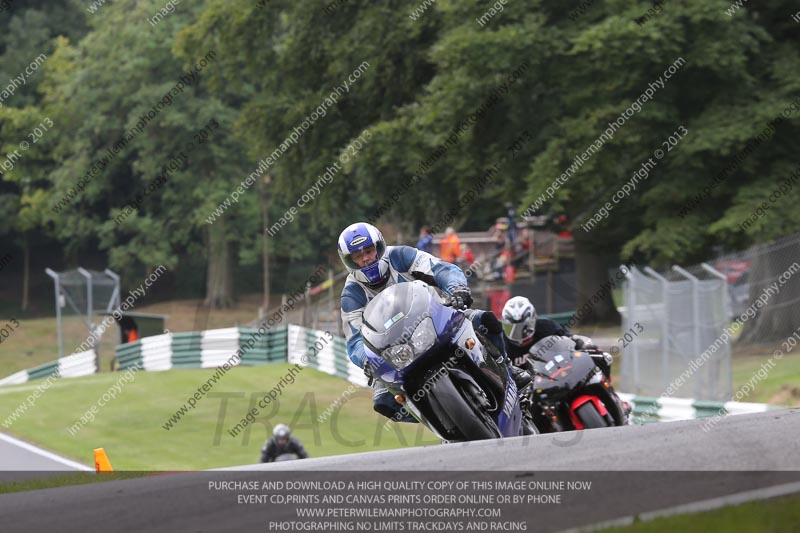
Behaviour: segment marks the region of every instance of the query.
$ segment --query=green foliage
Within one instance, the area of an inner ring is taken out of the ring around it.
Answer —
[[[392,206],[378,221],[415,235],[418,225],[436,221],[525,131],[530,136],[522,155],[509,160],[479,202],[459,213],[454,223],[460,229],[484,229],[512,198],[522,214],[677,58],[686,63],[558,189],[537,213],[566,213],[580,247],[617,258],[656,263],[688,262],[706,257],[712,244],[736,248],[798,230],[800,215],[790,209],[800,193],[795,188],[744,230],[739,226],[795,168],[799,110],[785,116],[769,139],[746,156],[684,219],[678,214],[800,94],[798,26],[789,16],[795,9],[790,1],[748,4],[733,16],[725,15],[729,0],[671,2],[644,24],[634,21],[651,7],[651,2],[598,1],[576,16],[577,1],[514,0],[482,27],[476,21],[487,9],[480,4],[441,0],[413,21],[407,1],[346,2],[329,15],[318,1],[209,0],[182,5],[153,28],[146,21],[164,2],[118,0],[88,15],[82,2],[18,3],[0,23],[0,79],[15,75],[40,53],[48,54],[46,65],[0,111],[0,150],[9,151],[45,116],[57,125],[0,183],[0,233],[26,232],[40,239],[55,239],[69,253],[98,247],[108,253],[111,266],[131,276],[159,263],[176,270],[231,247],[236,265],[257,265],[263,244],[262,204],[269,204],[269,221],[277,221],[366,128],[373,137],[323,191],[268,243],[273,263],[326,261],[342,226],[369,217],[389,199]],[[188,85],[58,214],[52,210],[85,173],[210,49],[217,54],[195,84]],[[226,212],[220,236],[210,235],[205,218],[362,64],[368,66],[348,88]],[[690,132],[607,218],[587,233],[580,228],[681,125]],[[167,184],[118,225],[113,219],[211,119],[221,126],[170,178]],[[420,183],[398,194],[426,160]]]

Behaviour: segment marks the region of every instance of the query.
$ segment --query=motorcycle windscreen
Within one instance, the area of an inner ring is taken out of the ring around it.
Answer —
[[[548,388],[553,385],[562,387],[571,388],[581,385],[594,374],[595,365],[590,355],[575,350],[575,343],[569,337],[551,336],[539,341],[530,349],[535,358],[533,366],[536,377],[534,381],[534,389],[541,388]],[[540,378],[546,378],[543,383]]]
[[[363,312],[363,323],[361,331],[365,341],[377,353],[391,346],[408,342],[417,327],[426,319],[431,317],[431,300],[436,295],[428,285],[420,281],[409,282],[399,283],[384,290],[367,305]]]
[[[572,353],[575,349],[575,342],[568,337],[552,335],[540,340],[529,349],[529,352],[534,358],[549,361],[553,355],[559,354]]]

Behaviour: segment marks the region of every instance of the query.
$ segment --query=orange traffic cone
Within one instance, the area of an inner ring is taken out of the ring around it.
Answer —
[[[98,448],[94,450],[95,465],[96,469],[96,473],[105,472],[113,472],[113,469],[108,458],[104,448]]]

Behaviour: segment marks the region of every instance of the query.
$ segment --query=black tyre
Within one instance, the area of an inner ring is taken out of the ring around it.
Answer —
[[[449,419],[459,435],[450,440],[482,440],[502,437],[500,431],[495,423],[488,414],[478,406],[474,405],[474,400],[452,381],[449,376],[444,376],[439,379],[429,393],[431,405],[439,417]]]
[[[529,414],[523,413],[522,422],[522,435],[529,435],[540,434],[539,430],[536,425],[533,421]]]
[[[592,402],[587,402],[576,409],[576,414],[583,424],[586,429],[609,427],[608,423],[605,419],[597,410]]]

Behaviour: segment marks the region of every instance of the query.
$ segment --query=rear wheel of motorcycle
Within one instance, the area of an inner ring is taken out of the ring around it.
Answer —
[[[497,426],[488,414],[477,406],[473,405],[473,399],[451,380],[447,375],[438,380],[430,395],[431,402],[438,404],[440,414],[450,419],[462,438],[467,441],[500,438],[501,434]]]
[[[592,402],[586,402],[578,408],[575,412],[578,417],[581,421],[586,429],[601,428],[609,426],[608,422],[600,415]]]

